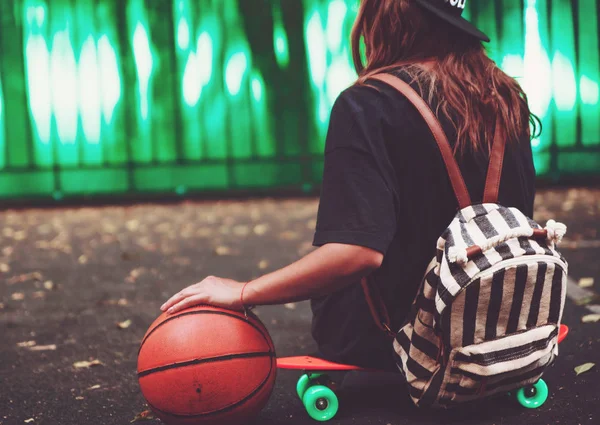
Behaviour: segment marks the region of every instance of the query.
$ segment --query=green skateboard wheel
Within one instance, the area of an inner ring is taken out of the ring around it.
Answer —
[[[533,409],[541,407],[546,401],[548,397],[549,393],[548,387],[544,380],[540,379],[537,383],[520,389],[516,393],[516,397],[519,403],[524,407]]]
[[[304,395],[309,387],[311,386],[311,381],[320,377],[323,374],[314,373],[316,374],[310,374],[310,376],[307,374],[302,375],[299,379],[297,383],[297,393],[301,401],[302,400],[303,400]]]
[[[338,411],[339,407],[338,398],[332,390],[322,385],[317,385],[308,389],[304,395],[303,402],[309,416],[315,420],[323,422],[334,418]]]

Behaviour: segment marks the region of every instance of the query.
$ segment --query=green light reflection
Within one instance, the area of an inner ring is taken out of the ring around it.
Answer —
[[[540,22],[540,11],[545,5],[545,0],[527,0],[525,14],[525,50],[523,87],[528,96],[530,105],[532,111],[541,118],[544,124],[549,123],[546,118],[552,97],[552,85],[551,74],[552,69],[546,48],[545,48],[547,36],[545,34],[543,22]],[[545,131],[541,138],[535,139],[531,142],[534,150],[538,150],[551,141],[549,126],[545,126]],[[541,11],[542,14],[545,18],[545,11]]]
[[[73,25],[66,24],[66,28],[55,32],[52,41],[52,46],[50,56],[50,82],[52,89],[52,102],[54,115],[59,139],[62,144],[72,144],[76,143],[78,128],[78,103],[77,84],[73,83],[77,81],[77,66],[73,49],[71,42],[71,33],[69,27]]]
[[[185,103],[190,107],[194,107],[199,101],[202,89],[202,85],[199,77],[198,76],[199,72],[198,67],[198,59],[194,52],[190,52],[185,67],[182,84],[183,96]]]
[[[115,50],[107,35],[102,35],[98,41],[98,63],[100,70],[102,111],[105,123],[110,124],[112,123],[114,111],[121,98],[121,78],[119,72],[119,66]]]
[[[144,25],[140,22],[137,22],[133,36],[133,47],[137,73],[138,75],[138,83],[140,99],[140,113],[143,120],[148,119],[149,101],[148,95],[150,80],[153,68],[153,60],[148,39],[147,31]]]
[[[82,48],[79,60],[79,102],[80,106],[79,111],[81,115],[82,124],[85,137],[88,143],[96,144],[100,142],[101,118],[100,83],[98,61],[96,47],[93,37],[90,34],[85,41]]]
[[[308,59],[310,68],[310,72],[313,83],[316,87],[322,87],[325,80],[326,69],[327,65],[327,53],[323,25],[320,14],[316,9],[308,15],[310,16],[306,25],[306,39],[308,54]]]
[[[36,1],[26,4],[25,9],[26,22],[24,26],[25,66],[28,90],[28,100],[36,135],[37,141],[47,145],[50,141],[52,106],[50,75],[50,54],[43,34],[47,24],[45,20],[45,7]]]
[[[199,35],[197,43],[198,67],[198,77],[201,84],[206,85],[210,82],[213,70],[213,41],[208,32],[204,31]]]
[[[290,59],[289,54],[288,36],[281,16],[280,6],[276,2],[273,6],[273,22],[274,32],[273,37],[275,57],[280,68],[287,68]]]
[[[254,99],[257,102],[261,102],[263,95],[263,83],[262,78],[261,78],[254,76],[251,83],[252,91]]]
[[[342,42],[343,38],[345,38],[344,29],[344,23],[348,10],[346,3],[342,0],[333,0],[329,2],[327,13],[327,25],[326,36],[328,49],[333,52],[337,52],[343,49]]]
[[[598,83],[584,75],[581,78],[580,83],[581,95],[582,103],[586,105],[593,106],[597,106],[600,99],[600,95]]]
[[[241,89],[242,83],[249,65],[247,53],[242,50],[231,55],[226,64],[225,78],[228,91],[229,91],[230,95],[234,96],[238,95]]]
[[[183,50],[185,50],[189,47],[190,39],[190,30],[186,19],[182,18],[179,21],[177,35],[178,47]]]
[[[5,141],[4,136],[5,132],[4,121],[3,111],[4,105],[4,100],[2,84],[2,80],[0,77],[0,169],[6,165],[5,148]]]
[[[595,0],[579,0],[578,33],[579,51],[586,53],[579,55],[578,65],[580,85],[580,96],[582,103],[581,112],[582,142],[584,146],[600,145],[600,103],[599,94],[600,72],[600,54],[598,33],[599,29]]]

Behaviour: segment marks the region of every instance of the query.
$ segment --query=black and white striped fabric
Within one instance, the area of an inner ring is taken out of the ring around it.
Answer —
[[[436,256],[429,265],[407,321],[397,334],[394,343],[398,367],[405,375],[413,401],[420,407],[445,407],[515,389],[536,382],[558,354],[558,333],[565,301],[568,264],[556,248],[566,231],[566,226],[550,220],[545,229],[516,209],[493,204],[479,204],[462,209],[439,239]]]

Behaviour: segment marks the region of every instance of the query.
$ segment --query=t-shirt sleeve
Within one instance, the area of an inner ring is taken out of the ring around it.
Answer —
[[[344,92],[335,103],[331,115],[325,150],[324,169],[316,229],[313,246],[321,246],[328,243],[337,243],[364,246],[385,254],[396,232],[396,217],[392,176],[385,165],[387,155],[383,139],[381,126],[378,121],[376,108],[363,108],[357,100],[349,97],[348,92]]]

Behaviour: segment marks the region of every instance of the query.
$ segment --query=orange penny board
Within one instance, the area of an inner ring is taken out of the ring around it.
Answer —
[[[558,343],[561,343],[566,337],[569,332],[569,327],[561,323],[558,336]]]
[[[332,362],[318,358],[309,356],[297,356],[293,357],[285,357],[277,359],[277,366],[279,369],[313,371],[377,371],[374,369],[368,369],[352,365],[342,364]],[[559,343],[565,339],[570,329],[566,325],[561,324],[559,329],[558,340]]]
[[[336,363],[310,356],[297,356],[295,357],[285,357],[277,359],[277,367],[280,369],[314,371],[368,371],[372,370],[356,366]]]

